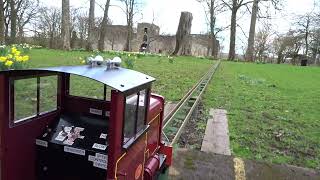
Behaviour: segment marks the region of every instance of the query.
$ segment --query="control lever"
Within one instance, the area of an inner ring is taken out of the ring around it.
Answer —
[[[52,129],[48,127],[50,126],[47,125],[46,127],[46,131],[43,135],[42,137],[44,138],[47,137],[48,134],[51,133]]]
[[[67,132],[65,130],[65,126],[63,125],[61,126],[62,130],[62,135],[65,136],[67,135]]]
[[[52,130],[47,124],[46,129],[47,133],[50,133]]]
[[[76,133],[75,132],[75,126],[72,126],[70,132],[72,134]]]

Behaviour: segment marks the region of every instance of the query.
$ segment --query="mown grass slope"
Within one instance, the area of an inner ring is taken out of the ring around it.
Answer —
[[[214,77],[205,94],[205,104],[207,108],[223,108],[228,110],[229,127],[232,150],[234,155],[246,158],[277,163],[286,163],[300,166],[320,169],[320,68],[314,67],[296,67],[288,65],[272,65],[224,62]]]

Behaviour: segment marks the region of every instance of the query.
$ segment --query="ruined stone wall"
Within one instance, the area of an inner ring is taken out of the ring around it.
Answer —
[[[167,35],[159,35],[160,28],[154,24],[144,23],[139,23],[136,30],[135,30],[132,42],[132,50],[138,52],[143,41],[144,31],[146,27],[148,29],[149,47],[149,52],[153,53],[157,53],[170,54],[174,51],[176,41],[175,36]],[[105,50],[109,50],[120,51],[124,50],[126,42],[127,34],[127,30],[126,26],[118,25],[109,25],[108,28],[106,40],[106,46]],[[191,37],[192,39],[192,55],[197,56],[208,56],[211,49],[210,44],[210,39],[208,35],[193,34]],[[98,42],[99,34],[95,32],[96,36],[96,42]]]
[[[154,41],[151,42],[149,48],[150,52],[155,53],[160,53],[169,54],[173,53],[175,46],[176,41],[175,36],[157,36],[159,37],[155,37]]]
[[[124,50],[126,42],[127,36],[127,28],[126,26],[116,25],[109,25],[107,28],[107,34],[106,38],[105,43],[106,50],[111,50],[120,51]]]

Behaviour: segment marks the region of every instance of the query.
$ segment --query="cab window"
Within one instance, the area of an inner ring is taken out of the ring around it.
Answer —
[[[147,99],[146,90],[142,90],[137,93],[130,95],[126,97],[125,106],[124,127],[124,138],[123,143],[126,144],[130,139],[134,139],[134,138],[139,132],[145,128],[146,109]]]
[[[83,97],[87,98],[94,99],[109,101],[111,100],[111,94],[112,88],[105,85],[101,83],[88,78],[83,77],[75,75],[70,75],[70,90],[69,94],[72,96]]]
[[[58,79],[57,75],[52,75],[48,76],[34,77],[29,78],[17,79],[11,79],[11,108],[13,123],[16,124],[27,120],[31,118],[36,117],[43,114],[57,110],[57,99]]]

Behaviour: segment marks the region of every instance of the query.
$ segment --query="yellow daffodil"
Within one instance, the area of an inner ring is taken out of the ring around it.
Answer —
[[[83,60],[82,59],[81,64],[85,64],[86,62],[87,61]]]
[[[7,57],[8,59],[12,59],[13,57],[12,53],[11,55],[10,53]]]
[[[11,53],[14,54],[17,52],[17,49],[14,47],[11,48]]]
[[[0,62],[5,62],[7,59],[7,57],[1,56],[0,58]]]
[[[21,52],[19,51],[17,51],[13,54],[15,54],[15,56],[20,56]]]
[[[21,62],[23,61],[23,57],[21,56],[17,56],[15,57],[16,61]]]
[[[128,54],[128,57],[132,56],[130,55],[132,54]]]
[[[22,57],[22,61],[25,62],[29,60],[29,56],[26,55]]]
[[[9,60],[7,62],[6,60],[5,66],[10,67],[12,66],[13,62],[14,61]]]

